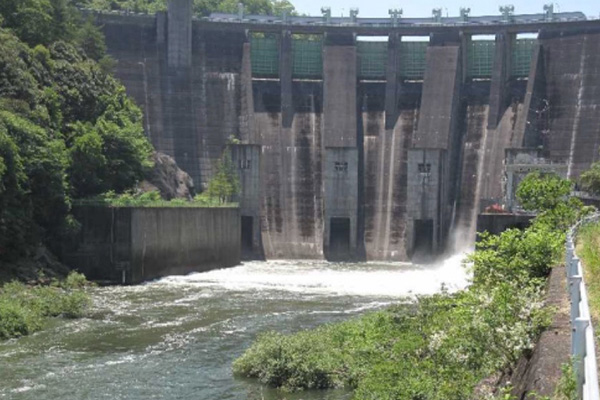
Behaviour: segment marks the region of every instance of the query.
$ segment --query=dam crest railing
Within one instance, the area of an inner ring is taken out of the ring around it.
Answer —
[[[567,235],[566,248],[566,269],[570,306],[570,320],[572,329],[571,344],[571,354],[573,358],[575,374],[579,399],[590,400],[600,400],[598,382],[597,364],[594,338],[594,332],[591,319],[587,294],[583,274],[583,266],[575,251],[575,244],[574,240],[578,230],[583,224],[600,221],[600,213],[596,213],[581,220],[570,229]]]

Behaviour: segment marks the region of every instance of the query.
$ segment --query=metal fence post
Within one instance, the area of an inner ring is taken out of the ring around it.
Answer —
[[[580,258],[574,255],[571,259],[571,263],[566,267],[569,268],[569,272],[568,276],[572,277],[578,275],[580,275],[579,266]]]
[[[580,315],[579,307],[581,298],[580,287],[582,279],[583,278],[579,275],[569,277],[569,288],[571,304],[570,312],[570,316],[571,324],[574,324],[575,321]]]
[[[566,245],[566,249],[565,266],[569,266],[574,255],[574,245],[572,239],[573,238],[568,238],[567,241]],[[567,276],[569,276],[569,272],[568,268],[566,268],[566,272]]]
[[[573,341],[574,369],[577,384],[578,398],[583,398],[583,386],[585,379],[585,373],[584,366],[586,354],[585,335],[586,330],[589,325],[589,319],[576,318],[573,327]]]

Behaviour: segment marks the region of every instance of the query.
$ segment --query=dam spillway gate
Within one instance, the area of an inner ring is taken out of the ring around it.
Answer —
[[[511,153],[510,191],[516,186],[521,164],[554,166],[574,179],[599,157],[600,133],[600,21],[588,20],[580,13],[558,13],[527,16],[426,19],[354,19],[298,17],[286,18],[216,14],[208,18],[192,19],[191,0],[171,0],[167,11],[155,15],[93,14],[105,35],[109,53],[117,60],[115,74],[145,112],[145,129],[156,149],[171,155],[201,189],[207,184],[224,149],[229,147],[243,187],[240,203],[245,247],[266,258],[331,259],[340,247],[356,258],[371,260],[407,260],[418,252],[439,253],[447,247],[451,231],[471,235],[477,214],[491,204],[504,204],[515,195],[507,192],[507,153]]]

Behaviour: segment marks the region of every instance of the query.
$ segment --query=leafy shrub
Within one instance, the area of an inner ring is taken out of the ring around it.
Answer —
[[[38,315],[32,311],[25,308],[17,302],[2,298],[0,301],[0,340],[27,335],[41,328],[41,321]]]
[[[580,178],[580,182],[583,189],[595,194],[600,194],[600,162],[594,162],[588,170],[581,174]]]
[[[105,205],[115,207],[227,207],[236,206],[236,203],[223,203],[218,199],[202,195],[198,195],[191,201],[184,198],[174,198],[170,200],[164,200],[158,191],[153,191],[143,192],[127,191],[119,195],[113,191],[109,191],[101,195],[86,199],[77,200],[75,204],[86,205]]]
[[[76,318],[82,316],[91,302],[89,295],[82,289],[89,284],[83,275],[72,271],[63,282],[53,281],[49,284],[30,287],[20,282],[15,281],[5,284],[0,290],[0,339],[5,339],[27,335],[41,329],[46,318],[62,316],[68,318]]]
[[[262,383],[292,391],[300,389],[318,389],[347,386],[353,386],[360,378],[368,373],[369,360],[381,360],[383,348],[389,348],[394,344],[402,326],[394,323],[395,312],[378,312],[353,320],[338,324],[327,325],[312,331],[301,332],[295,335],[284,335],[273,332],[263,334],[251,348],[240,358],[234,362],[233,369],[236,374],[258,378]]]
[[[68,275],[66,279],[62,283],[62,287],[66,289],[82,289],[85,287],[90,285],[90,282],[86,278],[84,274],[75,271],[71,271]]]
[[[575,400],[578,398],[576,378],[574,368],[574,361],[573,359],[569,362],[561,365],[561,376],[557,384],[555,392],[554,400]]]
[[[86,309],[90,306],[91,302],[89,295],[82,291],[74,291],[67,293],[62,297],[61,312],[59,315],[61,315],[67,318],[78,318],[83,316]]]
[[[517,189],[516,195],[519,202],[526,210],[541,211],[549,210],[555,208],[557,204],[564,201],[566,197],[570,194],[573,185],[569,180],[563,179],[555,173],[541,173],[536,171],[529,174],[521,181]]]
[[[206,191],[200,194],[199,194],[194,197],[194,202],[205,206],[218,206],[221,204],[219,199],[214,197],[209,196],[209,195]]]

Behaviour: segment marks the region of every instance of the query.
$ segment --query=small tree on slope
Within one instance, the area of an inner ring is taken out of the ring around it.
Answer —
[[[240,193],[240,182],[230,155],[229,148],[226,148],[216,166],[216,173],[208,184],[208,188],[206,192],[207,196],[214,199],[217,199],[220,204],[224,204],[232,201],[232,198]]]

